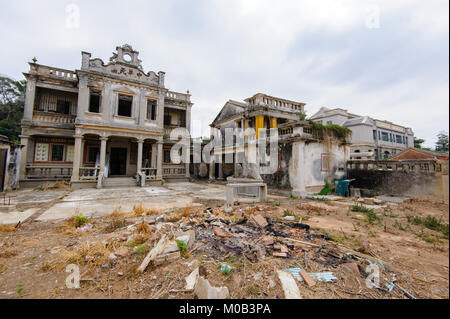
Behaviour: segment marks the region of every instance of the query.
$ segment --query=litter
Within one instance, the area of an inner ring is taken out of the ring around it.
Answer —
[[[314,279],[318,281],[324,282],[329,282],[338,280],[338,278],[334,276],[332,272],[323,272],[321,273],[308,273],[309,276]],[[303,270],[300,268],[289,268],[284,270],[290,273],[299,281],[303,281],[303,279],[300,273]]]
[[[284,271],[279,271],[281,270],[277,271],[277,272],[284,291],[285,297],[285,299],[302,299],[297,285],[291,273]]]

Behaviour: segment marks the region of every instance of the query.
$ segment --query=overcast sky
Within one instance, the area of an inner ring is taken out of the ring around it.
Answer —
[[[322,106],[344,108],[351,112],[387,120],[413,128],[416,136],[426,139],[426,146],[433,146],[440,130],[449,131],[449,0],[391,0],[387,1],[291,0],[247,0],[111,1],[2,1],[0,13],[0,37],[2,41],[0,73],[19,79],[28,68],[27,62],[35,55],[40,63],[63,68],[80,69],[82,51],[87,51],[107,62],[116,46],[128,43],[138,50],[145,70],[166,71],[166,88],[182,92],[191,91],[193,103],[193,135],[209,135],[208,125],[228,99],[242,100],[259,92],[306,103],[307,115],[312,115]],[[79,24],[76,16],[79,9]]]

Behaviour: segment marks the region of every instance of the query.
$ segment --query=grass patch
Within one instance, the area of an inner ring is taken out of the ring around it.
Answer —
[[[291,199],[296,200],[298,199],[298,197],[291,194],[290,197]]]
[[[180,254],[182,258],[187,258],[189,257],[189,253],[187,243],[181,240],[178,240],[177,238],[176,242],[178,247],[180,251]]]
[[[421,225],[431,230],[438,231],[436,232],[441,232],[444,236],[444,238],[449,239],[449,224],[447,223],[443,223],[441,217],[439,220],[432,216],[427,216],[426,218],[422,218],[418,216],[414,216],[408,215],[407,218],[408,222],[413,224],[416,225]]]
[[[373,209],[370,209],[363,205],[356,204],[358,205],[352,205],[351,210],[353,212],[361,212],[366,214],[367,215],[367,219],[365,221],[371,225],[380,224],[381,224],[381,220],[376,214]]]

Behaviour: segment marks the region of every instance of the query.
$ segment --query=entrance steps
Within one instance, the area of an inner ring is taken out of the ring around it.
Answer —
[[[108,187],[110,188],[114,187],[126,187],[137,186],[137,182],[135,178],[133,177],[107,177],[109,178],[105,178],[103,187]]]

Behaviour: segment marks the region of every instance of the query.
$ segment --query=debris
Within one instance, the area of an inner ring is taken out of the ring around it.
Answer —
[[[295,216],[285,216],[283,219],[287,221],[295,221]]]
[[[156,256],[163,251],[167,243],[167,238],[165,234],[164,234],[156,245],[147,255],[144,259],[141,265],[138,267],[137,272],[143,273],[148,265],[151,261],[155,260]]]
[[[309,287],[311,287],[315,285],[316,284],[314,280],[307,274],[305,270],[301,269],[299,273],[300,275]]]
[[[347,263],[343,265],[343,268],[349,272],[354,274],[359,277],[361,275],[357,264],[355,263]]]
[[[259,215],[253,215],[250,217],[250,221],[256,224],[258,227],[263,228],[267,227],[268,225],[267,221],[263,216]]]
[[[199,276],[199,267],[197,267],[189,276],[185,278],[186,283],[185,290],[194,290],[195,286],[196,283]]]
[[[214,234],[218,237],[222,238],[226,238],[230,236],[231,235],[226,234],[222,229],[216,226],[214,227],[213,228]]]
[[[321,273],[308,273],[309,276],[314,279],[318,281],[325,282],[329,282],[337,280],[337,277],[334,276],[332,272],[323,272]],[[289,268],[284,270],[290,273],[299,281],[303,281],[303,279],[300,273],[302,269],[300,268]]]
[[[207,271],[205,267],[204,266],[200,266],[199,269],[199,276],[206,278],[207,276]]]
[[[256,273],[253,277],[255,281],[259,281],[262,277],[264,275],[260,272],[258,273]]]
[[[289,249],[285,246],[281,244],[276,244],[273,246],[275,250],[280,250],[282,254],[283,253],[288,253],[289,251]]]
[[[277,271],[279,279],[283,288],[285,299],[302,299],[297,285],[291,273],[284,271],[279,270]]]
[[[123,257],[127,257],[128,255],[128,248],[126,247],[122,247],[118,249],[115,253],[117,256]]]
[[[198,277],[197,282],[194,289],[194,292],[198,299],[227,299],[229,296],[229,291],[227,287],[212,287],[209,282],[208,280],[201,278],[203,277]]]
[[[114,260],[118,258],[117,257],[114,253],[110,253],[109,258],[110,260]]]
[[[222,263],[220,266],[220,271],[225,275],[229,275],[232,271],[232,267],[226,263]]]
[[[278,252],[274,252],[271,254],[275,257],[287,258],[287,256],[288,258],[287,253]]]

